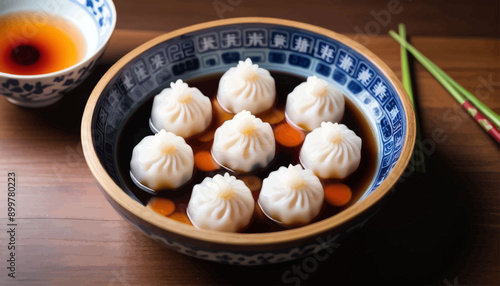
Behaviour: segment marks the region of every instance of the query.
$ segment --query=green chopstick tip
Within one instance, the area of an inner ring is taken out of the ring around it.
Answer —
[[[403,85],[414,108],[415,114],[415,118],[418,118],[413,94],[413,90],[411,81],[410,68],[408,56],[405,46],[402,43],[400,49],[401,57],[401,63],[402,81]],[[414,153],[417,154],[421,161],[420,163],[413,165],[418,173],[425,173],[425,161],[421,143],[415,145]],[[391,30],[393,38],[396,35],[400,37],[404,41],[406,41],[406,29],[404,24],[402,23],[398,24],[399,35]],[[416,139],[418,142],[422,142],[421,137],[421,133],[419,124],[417,119],[416,126]]]
[[[414,101],[411,80],[409,62],[407,52],[404,46],[401,45],[401,50],[400,52],[401,62],[402,82],[405,89],[413,105],[415,104]],[[399,36],[404,40],[406,40],[406,34],[405,25],[401,23],[401,24],[398,25],[399,29]]]
[[[440,68],[431,61],[410,44],[403,38],[392,30],[388,34],[397,41],[400,45],[414,56],[443,86],[457,101],[461,106],[467,99],[478,108],[478,110],[496,126],[500,128],[500,116],[483,103],[467,90],[455,81]]]

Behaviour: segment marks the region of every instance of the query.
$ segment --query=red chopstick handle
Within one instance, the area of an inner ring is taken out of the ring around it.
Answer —
[[[462,104],[462,106],[479,124],[485,130],[499,143],[500,143],[500,133],[488,119],[479,111],[467,100]]]

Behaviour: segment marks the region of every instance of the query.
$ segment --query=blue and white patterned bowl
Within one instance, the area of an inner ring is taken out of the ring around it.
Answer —
[[[113,66],[96,86],[90,97],[83,116],[82,127],[82,143],[87,162],[106,198],[121,215],[147,235],[182,253],[208,260],[232,264],[251,265],[281,262],[297,258],[333,246],[365,222],[379,208],[380,204],[401,175],[410,158],[415,138],[415,120],[412,106],[406,93],[394,74],[382,61],[361,45],[343,36],[322,28],[297,22],[268,18],[236,18],[205,23],[177,30],[149,41],[128,54]],[[117,163],[117,140],[121,129],[127,120],[142,104],[153,96],[153,91],[166,86],[177,79],[186,79],[225,71],[247,57],[264,68],[276,71],[282,71],[305,77],[315,74],[342,90],[366,115],[376,136],[378,153],[376,174],[369,187],[355,204],[334,216],[299,228],[270,233],[226,233],[196,229],[191,226],[160,216],[134,199],[125,192],[126,188],[120,179]]]
[[[65,0],[49,1],[27,0],[17,0],[15,1],[3,1],[0,5],[0,14],[27,10],[39,12],[36,16],[44,17],[48,14],[55,14],[71,21],[82,33],[86,43],[86,54],[78,63],[65,69],[55,72],[37,75],[17,75],[0,72],[0,94],[6,97],[8,101],[20,106],[37,108],[47,106],[56,102],[62,98],[64,93],[78,86],[93,70],[97,61],[103,53],[116,24],[116,11],[112,0]]]

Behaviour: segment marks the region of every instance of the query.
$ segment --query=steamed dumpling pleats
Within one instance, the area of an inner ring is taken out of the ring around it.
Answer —
[[[232,119],[225,122],[216,130],[212,150],[212,154],[215,160],[221,165],[235,171],[248,172],[259,168],[266,167],[274,158],[276,149],[274,136],[272,128],[269,124],[264,122],[247,111],[241,111]]]
[[[307,135],[301,148],[299,157],[301,162],[304,167],[313,170],[315,174],[321,178],[326,179],[334,178],[338,179],[342,179],[353,173],[359,166],[361,158],[361,153],[362,139],[346,126],[342,124],[327,122],[323,122],[320,127],[315,129]]]
[[[201,183],[194,186],[190,200],[188,204],[187,213],[193,225],[198,228],[203,229],[231,232],[237,232],[248,225],[254,213],[255,203],[250,190],[243,181],[239,180],[225,172],[224,176],[218,174],[211,178],[205,178]]]
[[[212,106],[209,98],[203,95],[199,89],[190,87],[180,79],[174,83],[170,83],[170,88],[163,89],[160,94],[155,96],[152,109],[150,124],[152,131],[156,133],[162,129],[173,133],[184,138],[188,138],[205,130],[210,125],[212,118]]]
[[[249,57],[244,61],[239,61],[238,65],[229,69],[220,79],[217,98],[221,106],[232,113],[237,113],[244,110],[250,111],[253,114],[259,114],[271,108],[275,102],[276,92],[275,81],[267,70],[258,67],[258,65],[252,63],[251,59]]]
[[[131,173],[134,179],[145,186],[155,191],[177,188],[189,181],[193,175],[194,159],[192,148],[187,144],[183,138],[165,130],[162,130],[155,135],[147,136],[140,141],[134,148],[132,154],[132,158],[130,163]]]
[[[311,170],[304,169],[299,165],[293,166],[289,164],[289,168],[281,167],[276,171],[271,172],[268,177],[264,179],[258,202],[264,214],[276,221],[289,226],[302,225],[309,223],[318,215],[322,207],[324,199],[324,193],[322,185],[320,181]]]
[[[322,121],[340,122],[344,114],[345,104],[344,95],[336,88],[322,79],[320,79],[315,76],[309,76],[307,80],[299,85],[288,95],[285,110],[286,115],[289,121],[299,127],[309,131],[319,127]]]

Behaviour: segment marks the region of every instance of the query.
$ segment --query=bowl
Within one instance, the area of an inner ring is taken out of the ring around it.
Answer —
[[[160,36],[136,48],[114,64],[98,83],[90,96],[83,115],[81,132],[84,155],[91,171],[106,198],[119,214],[148,236],[179,252],[199,258],[224,263],[244,265],[258,265],[288,261],[334,246],[363,224],[378,210],[409,162],[415,139],[415,120],[412,105],[401,84],[388,66],[366,48],[344,36],[320,27],[293,21],[269,18],[256,18],[252,17],[217,20],[180,29]],[[369,186],[355,203],[334,216],[297,228],[268,233],[229,233],[196,229],[189,225],[163,217],[141,203],[127,190],[117,164],[117,141],[124,124],[139,107],[171,82],[180,79],[188,79],[223,72],[248,57],[265,69],[303,76],[316,75],[337,87],[358,107],[368,120],[375,137],[378,152],[375,174]]]
[[[19,0],[17,1],[9,1],[0,4],[0,16],[7,13],[23,11],[31,11],[34,19],[39,19],[34,24],[30,24],[29,29],[24,30],[15,37],[25,39],[32,37],[32,29],[36,31],[39,23],[44,23],[52,15],[59,16],[75,25],[82,34],[84,40],[85,52],[79,61],[71,66],[54,72],[32,75],[20,75],[0,72],[0,93],[17,106],[37,108],[50,105],[61,99],[65,93],[79,85],[93,70],[97,61],[103,53],[115,27],[116,19],[116,12],[113,2],[109,0],[71,0],[41,1]]]

